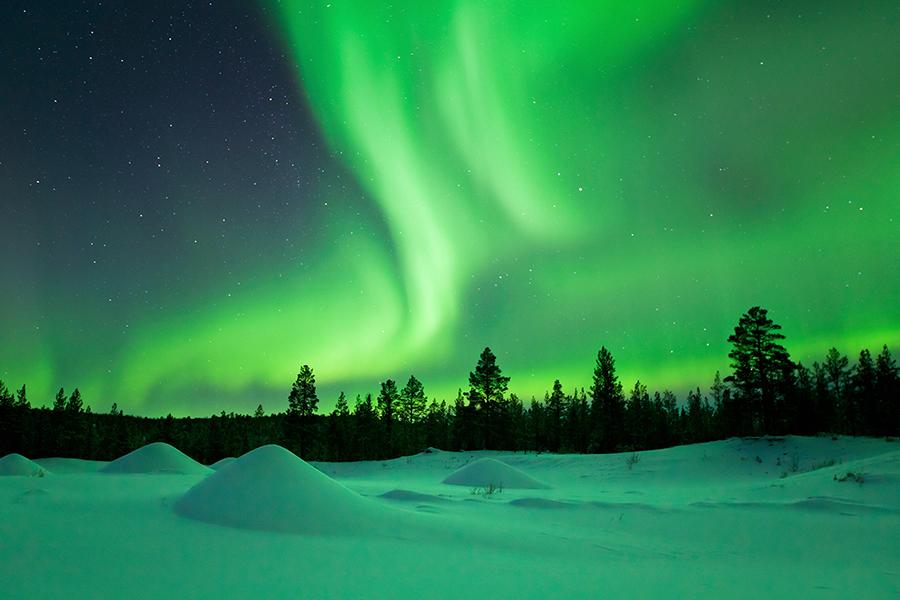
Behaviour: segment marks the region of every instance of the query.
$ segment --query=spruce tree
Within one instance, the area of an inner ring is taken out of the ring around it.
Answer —
[[[264,417],[265,413],[262,404],[259,404],[256,409],[254,413],[254,417],[256,418],[260,418]]]

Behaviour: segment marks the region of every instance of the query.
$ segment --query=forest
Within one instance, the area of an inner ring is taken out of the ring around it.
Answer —
[[[740,318],[728,340],[731,345],[729,374],[715,373],[706,395],[697,387],[681,401],[669,390],[651,392],[639,380],[626,389],[617,375],[614,356],[604,346],[598,351],[590,388],[566,391],[558,379],[543,397],[524,401],[509,390],[509,383],[490,348],[484,348],[469,376],[467,389],[461,388],[453,402],[427,398],[423,383],[413,375],[401,386],[393,379],[383,381],[377,394],[357,395],[352,404],[342,391],[332,412],[320,415],[314,370],[303,364],[287,395],[286,411],[266,414],[261,404],[252,415],[225,413],[204,418],[154,418],[126,415],[115,402],[106,414],[90,410],[77,387],[69,396],[62,387],[49,407],[32,407],[24,384],[13,392],[0,380],[0,456],[14,452],[33,458],[57,456],[110,461],[152,441],[168,442],[201,462],[210,463],[228,456],[238,456],[260,445],[278,443],[308,460],[335,461],[380,460],[417,453],[426,449],[585,453],[633,452],[742,436],[779,435],[857,435],[887,437],[900,435],[900,380],[896,363],[886,344],[876,356],[864,348],[854,363],[835,348],[809,367],[790,359],[780,328],[762,307],[752,307]]]

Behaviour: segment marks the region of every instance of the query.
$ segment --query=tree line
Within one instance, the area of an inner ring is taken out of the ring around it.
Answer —
[[[617,374],[614,357],[605,346],[598,351],[590,387],[566,391],[558,379],[541,399],[532,397],[527,403],[509,391],[510,378],[504,375],[491,348],[485,348],[469,376],[467,390],[460,389],[452,402],[427,398],[423,383],[413,375],[402,385],[390,378],[381,383],[377,394],[357,395],[352,405],[342,391],[332,412],[320,415],[314,370],[303,364],[290,390],[286,411],[267,415],[260,404],[253,415],[223,413],[206,418],[150,418],[127,415],[114,403],[109,413],[99,414],[86,407],[78,389],[67,395],[61,387],[50,407],[31,407],[25,385],[13,392],[0,380],[0,456],[13,451],[31,457],[66,456],[109,461],[154,440],[168,442],[204,463],[241,454],[263,444],[278,443],[306,459],[336,461],[384,459],[418,452],[430,447],[452,450],[498,449],[512,451],[594,453],[643,450],[743,436],[822,433],[877,436],[900,435],[900,382],[897,365],[886,345],[876,357],[864,348],[854,364],[834,347],[810,368],[791,360],[778,325],[769,318],[766,309],[754,306],[741,316],[730,337],[730,372],[724,378],[717,372],[706,395],[699,388],[689,391],[683,403],[669,390],[651,393],[639,380],[626,392]]]

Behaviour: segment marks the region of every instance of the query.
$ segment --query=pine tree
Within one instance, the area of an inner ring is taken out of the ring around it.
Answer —
[[[315,383],[315,378],[312,369],[307,365],[302,365],[288,397],[289,403],[288,414],[304,417],[308,417],[313,415],[317,409],[318,400]]]
[[[19,408],[29,408],[30,404],[27,398],[26,387],[24,383],[21,388],[17,390],[16,395],[15,406]]]
[[[611,354],[604,346],[599,350],[593,375],[593,381],[591,389],[591,414],[593,430],[591,448],[591,452],[614,452],[623,441],[624,399],[621,385],[615,372],[615,362]]]
[[[498,425],[502,417],[500,413],[510,378],[502,375],[502,371],[496,362],[496,358],[490,348],[486,347],[482,352],[477,363],[474,371],[469,374],[469,390],[468,394],[469,404],[473,409],[478,419],[479,447],[485,449],[493,449],[499,436]]]
[[[55,397],[53,405],[53,410],[59,412],[66,410],[67,400],[63,386],[58,391]]]
[[[687,398],[687,429],[684,442],[689,443],[696,443],[708,440],[706,413],[704,407],[702,395],[699,388],[689,391]]]
[[[348,403],[346,399],[345,393],[341,391],[332,414],[338,416],[344,417],[349,416],[349,408]]]
[[[302,365],[288,397],[289,405],[285,423],[292,439],[291,443],[296,440],[298,451],[301,458],[306,458],[312,446],[312,419],[318,404],[318,397],[316,392],[315,379],[312,369],[307,365]]]
[[[815,401],[815,388],[812,374],[810,370],[798,362],[796,379],[797,395],[796,411],[788,432],[803,435],[815,435],[818,431],[819,420],[817,407]]]
[[[359,460],[367,460],[376,458],[379,450],[377,445],[379,424],[371,394],[367,393],[363,401],[358,394],[355,402],[354,411],[356,438],[356,445],[353,457]]]
[[[14,402],[14,397],[5,383],[0,379],[0,408],[8,408],[13,406]]]
[[[876,390],[875,364],[868,349],[862,349],[858,361],[851,374],[851,391],[847,394],[854,398],[854,403],[859,412],[862,427],[860,433],[867,435],[877,435],[882,414],[880,403]]]
[[[377,399],[378,411],[383,423],[385,435],[384,442],[382,446],[382,456],[389,456],[393,454],[394,450],[394,425],[396,408],[399,400],[399,393],[394,380],[389,379],[381,383],[381,389]]]
[[[880,434],[885,435],[900,435],[900,377],[897,365],[886,345],[885,344],[876,359],[875,371],[876,393],[879,398],[883,416]]]
[[[411,375],[405,386],[400,392],[397,410],[397,417],[399,421],[408,424],[414,424],[420,422],[423,418],[425,414],[427,400],[425,394],[423,384],[415,377]]]
[[[410,376],[404,388],[400,391],[398,404],[396,412],[399,425],[401,429],[402,452],[407,454],[419,451],[424,445],[424,428],[422,423],[425,418],[427,402],[423,385],[415,376]]]
[[[73,413],[78,413],[83,412],[83,403],[80,391],[77,387],[72,393],[69,398],[64,409]]]
[[[740,319],[728,341],[734,347],[729,353],[733,373],[724,379],[733,385],[739,424],[739,435],[768,433],[777,423],[776,408],[783,393],[783,375],[790,360],[788,352],[779,342],[785,338],[778,331],[782,328],[767,317],[767,309],[756,306],[750,308]]]
[[[835,408],[839,431],[848,434],[857,434],[859,429],[858,414],[855,399],[848,392],[850,381],[849,359],[840,353],[836,348],[832,347],[828,352],[823,366],[832,404]]]
[[[638,380],[630,393],[625,409],[625,423],[626,437],[629,441],[632,450],[640,450],[648,448],[648,440],[649,424],[650,399],[647,387]]]
[[[829,391],[827,376],[824,367],[817,361],[813,363],[812,375],[813,377],[813,403],[815,410],[813,417],[817,425],[816,432],[833,432],[839,429],[837,414],[837,408],[835,405],[834,399]]]
[[[348,460],[352,458],[352,454],[349,448],[352,436],[350,431],[351,429],[351,420],[349,407],[346,398],[345,393],[341,391],[334,408],[329,418],[329,425],[331,434],[328,441],[331,446],[330,456],[332,460]]]
[[[566,401],[566,397],[560,382],[557,378],[553,385],[552,391],[545,399],[546,411],[547,441],[547,449],[551,452],[559,452],[561,443],[562,425],[562,419]]]
[[[259,404],[256,409],[254,413],[254,417],[257,418],[261,418],[265,416],[265,413],[262,404]]]

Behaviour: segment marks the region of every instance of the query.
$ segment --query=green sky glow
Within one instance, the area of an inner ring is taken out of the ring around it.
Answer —
[[[727,337],[742,311],[759,303],[783,326],[793,358],[818,359],[833,345],[854,356],[861,347],[900,346],[900,270],[896,267],[900,220],[900,119],[896,110],[900,79],[890,70],[900,56],[890,4],[864,3],[628,2],[471,2],[306,2],[286,0],[265,5],[336,163],[356,180],[352,193],[321,187],[308,216],[316,233],[304,238],[304,268],[273,259],[248,270],[242,288],[222,301],[224,287],[213,281],[168,310],[145,316],[135,309],[130,330],[111,346],[101,339],[83,339],[81,351],[47,331],[32,337],[23,351],[4,355],[6,372],[46,395],[55,385],[76,385],[103,408],[115,398],[131,412],[207,414],[213,410],[281,410],[298,364],[312,364],[328,409],[338,391],[366,392],[381,379],[419,376],[429,394],[452,399],[485,344],[492,346],[519,396],[542,395],[558,377],[566,387],[585,386],[599,345],[611,348],[627,387],[638,377],[652,388],[707,386],[714,372],[727,366]],[[84,353],[63,372],[51,360],[55,352]]]

